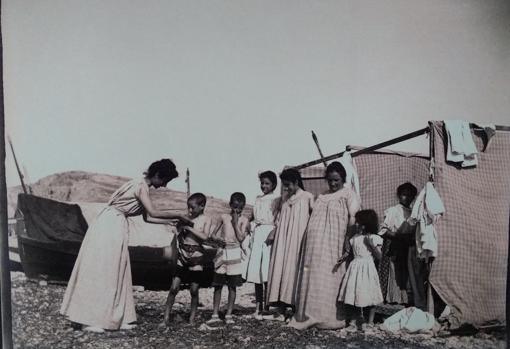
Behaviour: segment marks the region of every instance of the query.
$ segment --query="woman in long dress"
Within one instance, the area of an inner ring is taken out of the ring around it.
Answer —
[[[287,307],[293,308],[295,304],[294,293],[295,295],[296,280],[299,261],[299,254],[302,241],[313,203],[313,195],[302,189],[302,184],[301,177],[298,171],[293,169],[287,169],[282,172],[280,176],[283,191],[285,198],[282,204],[281,209],[276,222],[276,229],[271,232],[266,241],[272,245],[269,267],[267,293],[268,303],[279,306],[279,312],[274,315],[266,315],[264,319],[283,321],[285,320],[285,311]]]
[[[95,332],[102,332],[106,330],[130,329],[135,326],[130,324],[136,321],[136,316],[132,288],[131,270],[128,249],[128,234],[130,217],[143,214],[146,221],[150,223],[168,223],[170,219],[178,219],[187,224],[191,224],[190,220],[183,216],[155,208],[149,196],[149,186],[157,188],[166,186],[168,182],[179,176],[174,163],[168,159],[162,159],[151,164],[144,177],[132,180],[126,183],[113,193],[105,208],[101,211],[89,227],[83,241],[64,296],[60,312],[71,321],[82,325],[84,330]]]
[[[345,266],[342,266],[333,272],[333,268],[343,253],[347,227],[354,224],[354,215],[359,209],[359,202],[354,191],[344,186],[346,175],[344,167],[338,162],[333,162],[326,168],[326,177],[329,188],[328,192],[319,196],[315,202],[312,214],[309,221],[302,248],[296,291],[296,313],[289,325],[298,329],[303,329],[313,326],[330,329],[345,327],[345,318],[341,306],[337,301],[341,279],[345,272]]]

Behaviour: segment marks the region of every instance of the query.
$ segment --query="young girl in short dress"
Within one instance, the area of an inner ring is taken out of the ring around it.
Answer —
[[[264,310],[268,311],[268,306],[266,301],[267,285],[270,255],[270,247],[265,243],[268,236],[275,227],[274,223],[277,207],[278,195],[274,193],[277,185],[277,177],[275,173],[271,171],[266,171],[259,174],[260,183],[260,187],[263,194],[257,196],[253,210],[253,219],[251,223],[249,257],[247,263],[247,268],[244,277],[247,282],[254,283],[256,303],[255,317],[260,319]]]
[[[382,256],[381,248],[383,241],[381,237],[377,235],[378,227],[378,218],[376,212],[372,210],[361,210],[356,213],[355,217],[357,230],[353,237],[349,239],[349,248],[347,252],[343,254],[335,267],[336,268],[342,263],[351,255],[354,257],[349,265],[341,283],[338,300],[348,306],[351,320],[354,313],[360,314],[364,310],[369,312],[368,325],[373,325],[375,310],[374,306],[383,302],[383,298],[380,286],[378,273],[374,261],[374,257],[380,260]],[[351,323],[351,328],[356,329],[355,324]]]

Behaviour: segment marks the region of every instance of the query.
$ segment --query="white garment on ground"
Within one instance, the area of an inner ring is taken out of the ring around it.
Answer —
[[[468,121],[458,120],[444,120],[448,140],[447,155],[447,160],[453,162],[460,162],[462,167],[475,166],[478,164],[477,157],[476,155],[478,152],[472,136],[470,127]]]
[[[416,198],[410,218],[415,222],[417,222],[416,237],[416,244],[418,257],[425,259],[429,257],[437,257],[438,244],[437,243],[437,234],[434,225],[435,221],[446,211],[442,201],[434,187],[432,182],[428,182]]]
[[[353,158],[352,157],[350,152],[346,151],[343,155],[339,160],[339,161],[343,166],[346,171],[346,178],[345,185],[355,191],[358,197],[359,204],[361,204],[360,188],[358,172]]]
[[[426,332],[435,329],[439,329],[439,325],[435,319],[434,316],[415,307],[410,307],[401,310],[386,319],[381,326],[381,329],[391,332],[396,332],[403,331],[409,333],[415,333]]]

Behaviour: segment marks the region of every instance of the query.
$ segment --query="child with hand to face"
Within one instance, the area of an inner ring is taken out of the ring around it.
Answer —
[[[229,205],[232,212],[221,215],[221,222],[213,235],[224,242],[224,248],[220,249],[215,259],[215,271],[213,281],[214,292],[213,303],[213,313],[211,319],[205,323],[210,327],[217,327],[222,326],[222,322],[219,317],[219,309],[221,298],[221,293],[224,285],[228,287],[228,296],[227,311],[225,317],[226,324],[230,324],[235,323],[232,314],[236,297],[236,288],[243,284],[243,276],[245,265],[243,262],[243,256],[246,252],[243,246],[243,242],[246,237],[249,224],[248,219],[241,215],[246,203],[245,195],[239,192],[231,194]]]

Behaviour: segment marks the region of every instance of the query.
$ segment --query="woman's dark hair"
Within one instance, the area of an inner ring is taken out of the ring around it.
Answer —
[[[334,161],[327,166],[326,171],[326,178],[329,173],[335,172],[338,173],[342,179],[342,180],[345,184],[346,178],[346,171],[344,167],[340,162],[336,161]]]
[[[357,223],[365,228],[365,232],[371,234],[376,234],[378,231],[378,218],[377,214],[374,210],[370,209],[366,209],[368,210],[362,210],[358,211],[355,215],[355,219]]]
[[[417,193],[417,189],[414,185],[409,182],[407,182],[405,183],[400,185],[397,189],[397,194],[398,196],[402,194],[406,193],[411,197],[413,198],[416,197]]]
[[[280,175],[280,180],[283,181],[289,181],[295,183],[297,183],[300,188],[304,190],[304,189],[301,176],[299,171],[295,169],[291,168],[282,171]]]
[[[274,172],[270,171],[265,171],[259,174],[259,179],[265,178],[269,180],[273,185],[273,189],[276,188],[277,184],[277,176]]]
[[[169,159],[162,159],[151,164],[145,174],[149,178],[153,177],[158,173],[159,178],[163,180],[171,180],[178,177],[178,173],[175,164]]]

